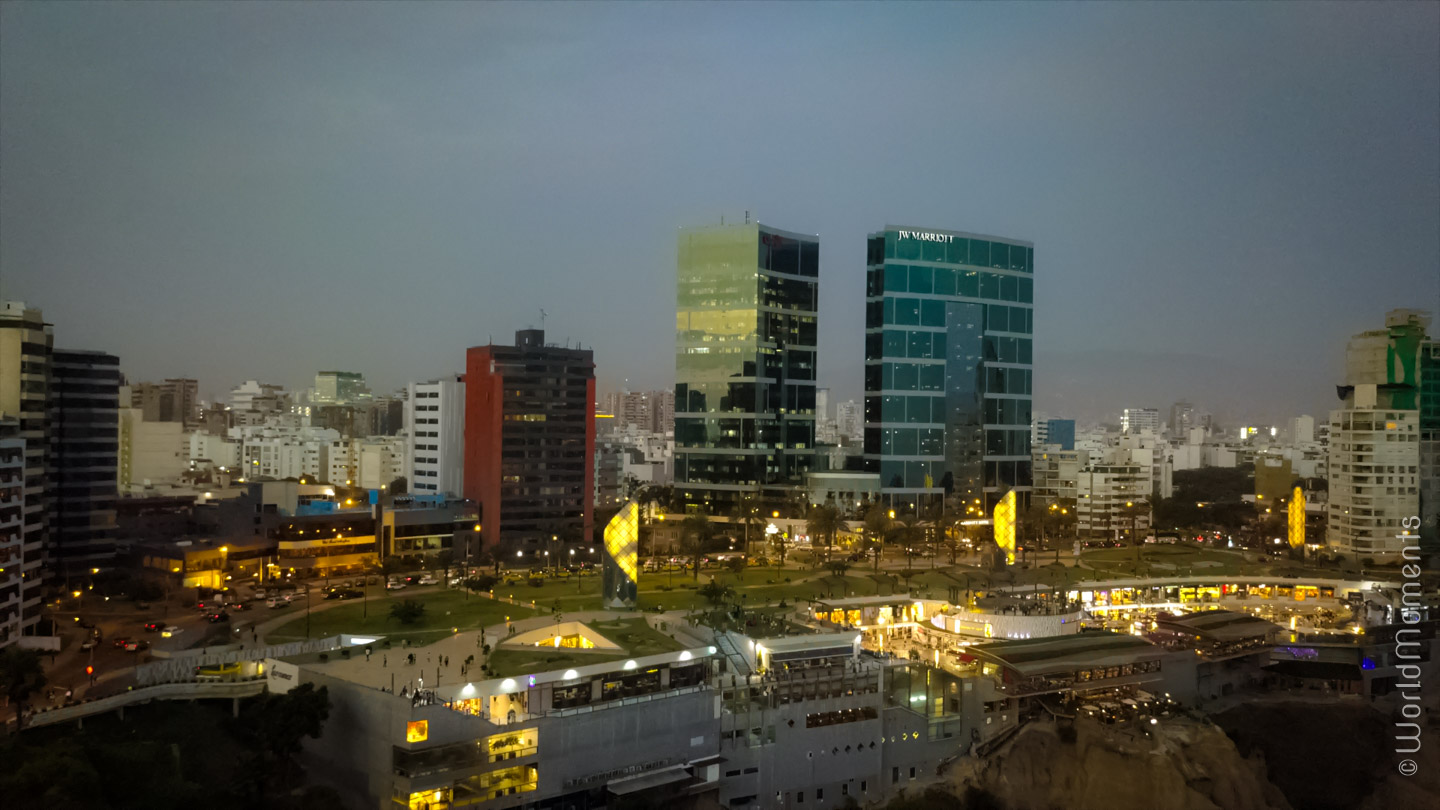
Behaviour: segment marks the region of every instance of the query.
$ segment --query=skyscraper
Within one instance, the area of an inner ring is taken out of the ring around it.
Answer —
[[[865,373],[864,456],[867,469],[879,473],[882,492],[897,509],[929,508],[944,495],[987,510],[1011,488],[1027,492],[1031,485],[1030,431],[1033,375],[1033,244],[1023,241],[948,231],[888,227],[868,236]]]
[[[23,453],[21,467],[23,504],[20,517],[19,542],[6,542],[3,547],[6,594],[12,581],[16,583],[15,595],[1,600],[4,612],[18,611],[18,632],[29,633],[40,618],[43,568],[49,536],[51,487],[49,465],[51,435],[49,406],[53,335],[51,325],[44,322],[42,312],[19,302],[6,302],[0,312],[0,416],[15,420],[6,430],[8,440],[6,454],[11,457],[19,450]]]
[[[476,501],[481,511],[482,546],[528,556],[531,561],[559,563],[558,556],[575,545],[590,545],[592,538],[595,381],[593,351],[545,345],[543,329],[518,330],[514,346],[487,345],[469,348],[466,367],[463,488],[466,498]]]
[[[680,232],[677,262],[677,330],[675,408],[675,487],[687,503],[714,514],[726,514],[742,493],[750,492],[777,506],[790,500],[801,488],[814,459],[815,405],[818,305],[818,238],[751,223],[739,225],[686,229]]]
[[[51,518],[50,567],[56,575],[89,574],[89,568],[112,565],[115,556],[116,512],[119,442],[119,358],[99,351],[54,350],[52,363],[50,408],[52,424],[53,509]]]
[[[1170,411],[1169,432],[1170,437],[1186,437],[1190,428],[1195,426],[1195,408],[1190,402],[1180,401],[1173,404]]]
[[[1329,429],[1327,544],[1334,550],[1378,560],[1395,559],[1419,529],[1404,524],[1421,512],[1421,352],[1430,318],[1419,311],[1400,309],[1387,313],[1385,328],[1356,334],[1347,344],[1345,384],[1337,388],[1344,405],[1330,414]]]
[[[368,403],[373,399],[373,395],[365,384],[363,374],[357,372],[335,371],[321,371],[316,374],[315,389],[312,402],[318,404],[350,405]]]

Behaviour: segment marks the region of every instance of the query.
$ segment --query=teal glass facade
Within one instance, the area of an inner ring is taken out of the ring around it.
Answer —
[[[890,227],[867,238],[864,458],[867,470],[879,473],[882,490],[899,509],[913,504],[927,508],[942,496],[987,508],[1011,489],[1027,490],[1031,486],[1030,437],[1033,385],[1033,245],[1026,242],[945,231]]]

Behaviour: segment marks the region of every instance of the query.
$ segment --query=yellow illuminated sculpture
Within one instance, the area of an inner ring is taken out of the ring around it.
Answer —
[[[1015,537],[1017,509],[1016,504],[1015,492],[1011,490],[999,501],[993,511],[993,525],[995,542],[999,548],[1005,552],[1006,564],[1012,566],[1015,562],[1015,554],[1016,546]]]
[[[603,591],[602,597],[603,603],[607,608],[632,608],[636,606],[638,587],[638,569],[637,560],[638,548],[639,504],[633,500],[628,503],[613,517],[604,530]]]
[[[1303,546],[1305,541],[1305,497],[1301,487],[1295,486],[1288,508],[1288,535],[1289,545],[1293,548],[1299,548]]]

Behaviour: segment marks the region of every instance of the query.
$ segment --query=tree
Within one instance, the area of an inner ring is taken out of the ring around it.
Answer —
[[[743,550],[748,556],[751,537],[750,531],[752,527],[763,529],[765,522],[761,514],[761,504],[758,495],[753,492],[746,492],[741,494],[730,515],[732,520],[741,524],[743,533]]]
[[[451,570],[455,563],[455,552],[451,549],[443,549],[435,556],[435,560],[438,566],[443,569],[443,575],[442,580],[448,586]]]
[[[698,582],[698,573],[702,557],[713,535],[713,527],[706,515],[697,512],[687,515],[682,522],[679,532],[679,540],[682,553],[689,558],[693,566],[694,579]]]
[[[851,565],[847,560],[842,559],[829,561],[824,565],[831,573],[832,576],[838,579],[843,579]]]
[[[916,516],[907,515],[898,521],[894,531],[895,536],[902,544],[906,557],[906,571],[911,569],[913,560],[912,551],[914,545],[923,545],[926,532],[924,522]]]
[[[485,574],[466,579],[464,583],[466,589],[472,592],[483,592],[491,590],[498,581],[496,576]]]
[[[790,540],[787,532],[777,532],[769,536],[771,545],[775,551],[780,567],[784,566],[786,558],[790,545]]]
[[[741,557],[733,557],[725,560],[725,567],[733,574],[740,575],[746,567],[746,560]]]
[[[735,590],[729,586],[719,582],[712,578],[710,582],[699,587],[696,592],[713,606],[717,606],[734,596]]]
[[[424,616],[426,609],[424,603],[411,599],[407,599],[390,606],[390,618],[396,619],[403,624],[414,624],[420,621]]]
[[[23,726],[23,714],[27,699],[33,694],[45,686],[47,681],[38,652],[13,645],[0,650],[0,682],[9,701],[15,708],[17,734]]]
[[[817,545],[817,539],[823,539],[824,559],[828,559],[834,544],[834,538],[842,524],[840,512],[834,505],[827,503],[812,507],[807,517],[807,531],[811,537],[812,547]]]
[[[892,529],[892,522],[883,506],[877,503],[867,513],[864,520],[863,527],[867,548],[874,556],[874,569],[877,573],[885,538]]]
[[[302,737],[318,738],[331,709],[326,686],[316,689],[312,683],[303,683],[288,692],[280,694],[268,693],[250,702],[242,716],[244,728],[249,730],[259,749],[251,768],[247,769],[254,779],[256,796],[263,799],[267,787],[279,781],[293,767],[293,757],[301,751]]]
[[[390,496],[405,495],[408,491],[408,482],[406,478],[402,476],[394,479],[388,486],[388,492]]]
[[[404,558],[394,555],[384,557],[381,567],[382,572],[387,578],[408,569],[410,565]]]

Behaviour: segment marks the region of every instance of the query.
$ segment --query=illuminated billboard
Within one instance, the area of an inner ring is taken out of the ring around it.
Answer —
[[[1289,545],[1293,548],[1303,547],[1305,540],[1305,497],[1301,487],[1295,486],[1288,508],[1288,533]]]
[[[602,602],[608,608],[632,609],[636,606],[638,585],[638,567],[637,563],[638,545],[639,504],[632,500],[623,507],[607,525],[604,531],[603,589]]]
[[[1015,493],[1012,489],[999,501],[993,511],[994,538],[997,545],[1005,554],[1007,565],[1014,565],[1016,545],[1015,538],[1017,509]]]

